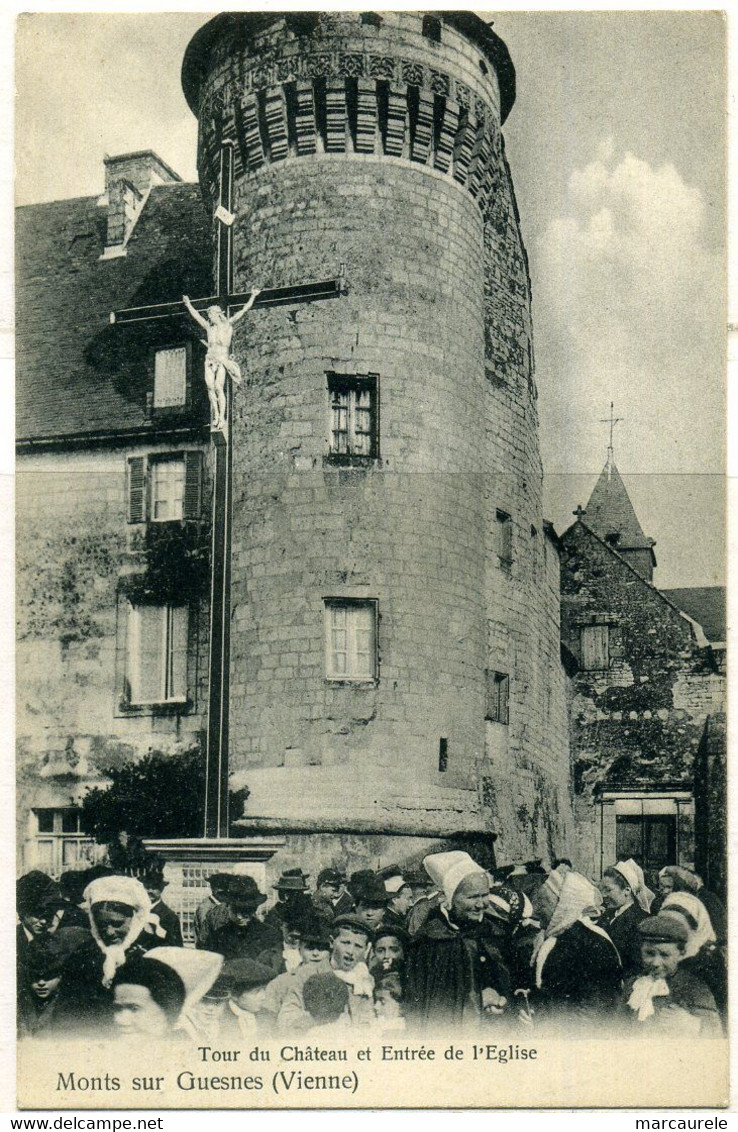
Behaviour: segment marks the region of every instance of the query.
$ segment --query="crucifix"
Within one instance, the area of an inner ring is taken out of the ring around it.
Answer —
[[[600,423],[608,423],[610,427],[609,436],[609,442],[607,458],[607,467],[611,470],[614,464],[614,455],[613,440],[614,428],[616,424],[622,422],[625,418],[614,418],[614,403],[611,401],[610,410],[610,418],[600,419]]]
[[[229,714],[232,485],[232,378],[239,373],[237,365],[226,352],[230,365],[224,363],[223,390],[225,412],[216,410],[211,399],[211,443],[213,450],[214,479],[212,517],[209,684],[209,699],[204,816],[204,837],[220,839],[229,836]],[[232,144],[221,147],[218,205],[214,212],[215,236],[215,278],[216,294],[208,297],[123,309],[110,313],[110,322],[119,325],[182,317],[196,317],[207,330],[208,324],[201,314],[211,309],[210,324],[219,319],[212,308],[217,308],[223,321],[231,324],[248,309],[270,307],[339,297],[347,291],[344,265],[333,279],[235,294],[233,287],[234,157]],[[213,345],[209,332],[207,365]],[[218,363],[218,355],[211,360]]]

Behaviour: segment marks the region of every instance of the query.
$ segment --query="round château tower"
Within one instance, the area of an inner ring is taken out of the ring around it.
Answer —
[[[246,377],[234,400],[232,439],[233,529],[231,606],[230,763],[235,785],[249,788],[242,829],[283,831],[305,861],[303,834],[325,833],[359,856],[412,855],[425,839],[495,831],[510,852],[557,850],[568,805],[563,680],[559,663],[557,554],[543,526],[527,266],[500,129],[514,101],[514,70],[506,46],[479,17],[460,12],[310,13],[221,14],[202,28],[190,43],[183,66],[183,90],[199,122],[199,174],[208,209],[217,209],[222,149],[231,147],[233,171],[233,281],[236,292],[333,278],[345,264],[347,292],[328,302],[255,310],[238,325],[233,349]]]

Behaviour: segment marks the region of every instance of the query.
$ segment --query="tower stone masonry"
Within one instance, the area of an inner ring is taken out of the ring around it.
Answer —
[[[352,852],[413,854],[428,839],[496,833],[499,855],[563,853],[571,821],[564,680],[559,657],[557,537],[543,521],[527,261],[500,128],[514,101],[515,73],[506,47],[485,22],[466,12],[221,14],[202,28],[189,45],[183,67],[184,92],[199,121],[198,168],[206,206],[217,208],[221,149],[231,145],[234,159],[234,288],[285,286],[332,276],[345,264],[348,293],[329,303],[253,311],[239,324],[232,348],[246,378],[234,398],[230,757],[234,787],[249,787],[242,830],[284,832],[287,849],[305,860],[307,834],[323,858],[339,838]],[[345,652],[346,673],[337,670],[335,651]]]

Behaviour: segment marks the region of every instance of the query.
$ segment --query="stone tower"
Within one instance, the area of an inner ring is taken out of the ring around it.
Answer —
[[[407,859],[433,839],[495,832],[506,854],[562,853],[569,813],[564,681],[559,659],[556,535],[543,523],[527,263],[500,130],[516,94],[514,70],[506,46],[481,18],[461,12],[313,13],[222,14],[200,29],[188,47],[183,68],[183,90],[199,122],[199,175],[208,209],[217,208],[221,148],[232,146],[234,173],[234,284],[236,291],[330,278],[345,264],[349,292],[333,302],[252,312],[239,326],[233,349],[246,376],[234,406],[230,757],[234,786],[249,788],[241,830],[286,834],[286,859]]]

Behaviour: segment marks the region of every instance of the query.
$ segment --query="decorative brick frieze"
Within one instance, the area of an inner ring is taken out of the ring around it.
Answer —
[[[372,80],[359,79],[357,89],[357,111],[355,148],[360,153],[373,153],[375,149],[378,110],[376,85]]]
[[[265,104],[265,115],[270,154],[272,160],[282,160],[288,155],[288,131],[285,95],[283,87],[279,86],[270,89],[267,94]]]
[[[403,152],[408,118],[407,89],[404,84],[391,84],[388,93],[387,122],[385,140],[385,152],[390,156],[402,156]]]
[[[459,121],[459,104],[447,98],[440,108],[439,128],[434,161],[435,168],[444,173],[449,173]]]
[[[316,153],[317,143],[316,117],[315,113],[314,90],[312,82],[306,80],[302,80],[297,83],[296,92],[295,132],[297,152],[300,157]]]
[[[420,89],[418,93],[417,112],[411,147],[411,160],[423,164],[427,162],[431,149],[433,138],[434,110],[434,97],[430,92]]]
[[[326,126],[325,147],[327,152],[344,152],[346,148],[346,126],[347,120],[345,79],[331,79],[326,84],[325,98],[326,116]]]
[[[246,155],[246,164],[249,170],[257,169],[264,164],[265,158],[259,125],[258,107],[256,98],[253,94],[246,97],[242,105],[242,112],[244,144]]]

